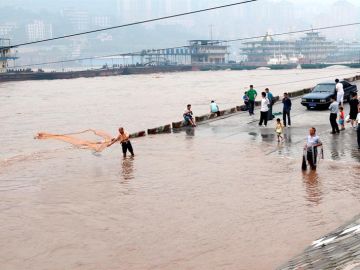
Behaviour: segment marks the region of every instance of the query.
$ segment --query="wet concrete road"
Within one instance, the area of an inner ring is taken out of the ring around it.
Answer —
[[[256,120],[244,113],[173,134],[153,136],[132,141],[137,155],[134,159],[122,159],[120,146],[109,149],[98,155],[93,155],[88,151],[67,147],[59,148],[59,141],[34,141],[35,144],[46,144],[49,150],[40,152],[27,159],[2,164],[0,175],[0,218],[2,222],[0,233],[0,264],[5,270],[80,269],[258,269],[274,269],[301,251],[315,239],[339,226],[360,212],[359,153],[356,149],[356,132],[349,129],[335,136],[329,134],[328,111],[307,111],[299,105],[300,99],[294,101],[293,126],[286,130],[286,141],[280,144],[276,142],[272,121],[267,128],[258,128]],[[317,172],[302,173],[300,169],[303,144],[310,126],[316,126],[324,143],[325,160],[321,161]],[[275,105],[274,112],[279,111],[279,107]]]

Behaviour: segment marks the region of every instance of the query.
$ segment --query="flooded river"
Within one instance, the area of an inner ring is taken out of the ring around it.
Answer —
[[[82,270],[189,269],[274,269],[302,250],[318,237],[342,224],[360,212],[360,184],[358,180],[360,165],[357,154],[350,151],[355,133],[348,129],[336,143],[327,135],[328,115],[324,112],[307,112],[298,105],[294,110],[294,127],[287,134],[286,144],[278,146],[275,142],[272,128],[259,130],[254,119],[242,114],[178,133],[146,137],[133,140],[136,158],[121,159],[121,146],[114,146],[96,155],[87,150],[76,149],[62,142],[33,140],[34,134],[40,131],[65,133],[94,128],[115,133],[118,126],[123,125],[131,131],[135,131],[180,119],[185,104],[193,103],[196,114],[207,112],[209,100],[216,99],[223,108],[239,105],[243,89],[252,82],[259,91],[268,83],[275,94],[310,86],[317,82],[357,71],[346,69],[330,69],[311,71],[245,71],[197,72],[87,79],[0,84],[1,123],[0,182],[0,269],[13,270],[51,270],[76,269]],[[301,147],[311,122],[317,126],[325,144],[325,157],[316,173],[300,172]]]

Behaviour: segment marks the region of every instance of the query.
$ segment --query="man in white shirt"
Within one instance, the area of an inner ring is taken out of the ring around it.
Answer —
[[[338,80],[340,79],[337,79],[335,80],[336,84],[337,100],[338,104],[341,106],[343,106],[343,102],[344,94],[343,84]]]
[[[266,97],[266,92],[262,92],[261,94],[262,96],[260,112],[260,119],[259,126],[262,126],[263,122],[265,127],[267,126],[268,116],[269,107],[270,103],[268,99]]]

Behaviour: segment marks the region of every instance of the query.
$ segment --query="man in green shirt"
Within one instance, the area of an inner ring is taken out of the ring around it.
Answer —
[[[246,93],[249,99],[249,113],[250,115],[254,115],[255,100],[257,95],[257,91],[253,88],[253,85],[250,85],[250,88]]]

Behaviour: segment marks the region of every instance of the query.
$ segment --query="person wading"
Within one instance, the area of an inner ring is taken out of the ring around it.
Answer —
[[[249,101],[249,115],[254,115],[255,101],[255,100],[257,96],[257,92],[253,87],[253,85],[250,85],[250,89],[246,92],[246,96],[247,95],[249,99],[248,103]]]
[[[260,117],[259,126],[262,126],[263,122],[265,127],[267,126],[268,117],[269,105],[269,101],[266,97],[266,93],[264,92],[262,92],[262,98],[261,102]]]
[[[304,152],[305,152],[303,160],[302,169],[306,171],[306,164],[305,157],[308,162],[312,170],[316,170],[317,162],[317,156],[318,152],[317,147],[322,146],[322,142],[320,140],[319,136],[316,135],[316,130],[313,126],[312,128],[310,128],[306,143],[304,146]]]
[[[340,132],[337,121],[337,116],[339,112],[339,105],[337,101],[336,102],[334,95],[333,97],[332,95],[331,100],[332,101],[329,107],[330,112],[330,116],[329,118],[332,129],[331,135],[332,134],[340,133]]]
[[[111,143],[106,147],[109,147],[113,145],[114,143],[119,142],[122,146],[123,157],[125,158],[126,156],[128,149],[132,157],[133,156],[134,156],[133,148],[129,139],[130,137],[128,133],[124,131],[123,127],[120,127],[119,130],[119,134],[117,138],[113,138],[111,141]]]

